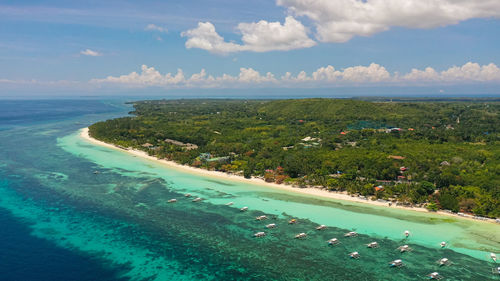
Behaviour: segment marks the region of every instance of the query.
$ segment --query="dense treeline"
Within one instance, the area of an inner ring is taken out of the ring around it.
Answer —
[[[301,186],[310,185],[409,204],[425,204],[430,209],[446,209],[500,218],[500,102],[373,102],[354,100],[322,99],[269,101],[256,100],[178,100],[144,101],[134,103],[134,117],[127,117],[96,123],[90,127],[90,134],[97,139],[123,146],[142,149],[156,156],[199,167],[242,174],[247,177],[259,176],[268,181],[292,183]],[[164,141],[168,139],[198,145],[194,150]]]

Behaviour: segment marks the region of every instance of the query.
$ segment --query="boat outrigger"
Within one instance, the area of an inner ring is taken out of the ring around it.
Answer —
[[[170,203],[174,203],[177,202],[177,199],[171,199],[166,202]]]
[[[254,234],[254,237],[264,237],[266,235],[265,232],[258,232]]]
[[[276,224],[275,223],[271,223],[271,224],[266,225],[266,229],[267,228],[271,229],[276,227]]]
[[[414,249],[410,248],[408,245],[405,245],[398,247],[397,250],[400,250],[401,253],[406,252],[410,252]]]
[[[256,221],[257,220],[261,221],[267,219],[267,216],[263,215],[256,217]]]
[[[355,237],[359,234],[356,232],[349,232],[343,235],[346,237]]]
[[[192,202],[199,202],[203,200],[202,198],[198,197],[194,199],[193,198]]]
[[[320,225],[316,227],[316,230],[323,230],[327,228],[326,225]]]
[[[451,266],[453,263],[447,258],[443,258],[436,261],[436,263],[440,266]]]
[[[308,237],[307,236],[307,234],[305,233],[300,233],[296,235],[295,234],[295,239],[300,239]]]
[[[337,238],[333,238],[327,241],[328,243],[328,245],[336,245],[341,243]]]
[[[371,248],[378,248],[379,246],[380,245],[376,242],[372,242],[366,245],[368,246],[366,247]]]
[[[442,277],[438,272],[434,272],[429,274],[426,276],[430,279],[439,280],[443,279],[443,275]]]
[[[401,259],[397,259],[391,262],[389,262],[389,265],[392,267],[403,267],[404,265]]]
[[[440,243],[441,248],[445,248],[447,245],[447,243],[443,241],[443,242]]]
[[[248,210],[248,207],[242,207],[243,208],[239,208],[241,209],[239,210],[243,212]]]
[[[291,219],[288,223],[290,224],[294,224],[298,222],[297,221],[296,219]]]
[[[356,259],[360,258],[360,254],[356,251],[357,252],[353,252],[349,254],[350,258]]]
[[[233,202],[229,202],[224,205],[228,206],[232,205],[235,203]]]

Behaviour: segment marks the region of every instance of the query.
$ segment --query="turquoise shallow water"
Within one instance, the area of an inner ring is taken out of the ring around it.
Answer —
[[[83,115],[73,120],[51,122],[3,131],[0,137],[0,187],[0,206],[31,228],[33,236],[49,241],[58,247],[95,258],[108,268],[116,270],[116,278],[127,278],[133,280],[421,280],[428,273],[438,271],[449,280],[499,280],[491,274],[492,263],[486,260],[486,254],[491,251],[500,252],[499,226],[458,219],[297,195],[267,187],[204,177],[166,168],[151,161],[133,157],[121,151],[95,146],[78,137],[78,129],[98,120],[112,117],[123,113],[102,113],[91,115]],[[445,256],[455,263],[451,266],[439,268],[434,262]],[[407,266],[401,268],[389,268],[388,262],[401,257]],[[203,197],[205,201],[194,203],[182,195],[187,192]],[[408,243],[414,250],[409,253],[398,253],[395,248]],[[336,237],[343,241],[339,246],[329,247],[325,240]],[[354,238],[344,238],[343,233],[354,229],[362,235]],[[349,259],[347,253],[358,250],[362,258],[355,260]],[[380,249],[368,249],[364,244],[378,240]],[[298,232],[306,232],[309,236],[303,240],[292,239]],[[263,238],[252,238],[256,231],[265,231],[269,234]],[[404,241],[402,233],[408,228],[413,234],[410,239]],[[440,249],[438,243],[444,240],[451,244],[448,249]],[[319,232],[314,229],[319,224],[328,224],[328,229]],[[297,225],[286,224],[292,216],[300,219]],[[265,213],[270,219],[260,222],[254,218]],[[277,223],[277,229],[268,230],[263,226],[269,223]],[[169,198],[177,198],[178,202],[172,205],[166,202]],[[250,211],[242,213],[238,210],[243,206],[248,206]],[[229,201],[235,202],[234,206],[224,206]]]

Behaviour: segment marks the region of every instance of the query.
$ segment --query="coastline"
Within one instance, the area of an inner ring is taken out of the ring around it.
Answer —
[[[245,183],[254,185],[265,186],[293,193],[343,201],[359,203],[394,209],[398,209],[417,212],[451,217],[479,222],[485,222],[499,225],[494,219],[487,218],[483,220],[475,219],[472,217],[466,217],[456,214],[443,211],[431,212],[424,208],[418,207],[397,206],[393,203],[390,207],[388,203],[363,199],[349,195],[345,192],[334,192],[314,187],[302,188],[298,188],[288,185],[272,183],[267,182],[259,178],[252,178],[248,179],[240,176],[218,171],[211,171],[204,169],[179,164],[173,161],[158,158],[149,155],[144,151],[133,149],[126,150],[115,145],[104,142],[91,137],[88,127],[80,130],[80,137],[91,143],[101,146],[125,152],[137,157],[147,159],[168,167],[174,169],[189,173],[215,178]]]

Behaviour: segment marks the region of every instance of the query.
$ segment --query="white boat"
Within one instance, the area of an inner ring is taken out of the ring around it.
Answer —
[[[272,223],[267,225],[266,224],[266,228],[267,228],[271,229],[276,227],[276,224]]]
[[[337,238],[333,238],[327,241],[329,245],[336,245],[341,243]]]
[[[497,261],[497,257],[495,253],[490,253],[490,257],[495,263]]]
[[[404,265],[401,259],[397,259],[393,261],[388,264],[392,267],[400,267],[404,266]]]
[[[192,195],[189,193],[187,193],[183,196],[187,197],[191,197]]]
[[[177,199],[171,199],[166,202],[170,203],[174,203],[177,202]]]
[[[500,267],[496,267],[498,268],[492,268],[492,273],[495,274],[500,275]]]
[[[404,232],[405,237],[409,237],[410,235],[410,231],[406,230]]]
[[[440,243],[441,248],[445,248],[447,245],[447,243],[443,241],[443,242]]]
[[[305,233],[300,233],[294,236],[296,237],[294,238],[299,239],[306,238],[307,236],[307,234]]]
[[[243,207],[239,210],[243,212],[248,210],[248,207]]]
[[[193,198],[192,202],[199,202],[203,200],[202,198],[198,197],[194,199]]]
[[[96,170],[97,171],[92,172],[95,174],[99,174],[100,172]]]
[[[401,253],[405,252],[409,252],[413,250],[413,249],[408,246],[408,245],[404,245],[399,247],[396,249],[400,250]]]
[[[343,235],[346,237],[355,237],[359,234],[356,232],[349,232]]]
[[[327,228],[326,225],[320,225],[316,227],[316,230],[323,230]]]
[[[256,221],[257,220],[261,221],[267,219],[267,216],[263,215],[256,217]]]
[[[379,246],[380,245],[376,242],[372,242],[366,245],[368,246],[366,247],[371,248],[378,248]]]
[[[439,280],[443,278],[438,272],[434,272],[429,274],[426,276],[430,279],[432,279]]]
[[[254,234],[254,237],[264,237],[266,235],[265,232],[258,232]]]
[[[224,205],[228,206],[232,205],[235,203],[233,202],[229,202]]]
[[[436,263],[440,266],[448,266],[452,265],[452,264],[451,260],[450,262],[448,258],[443,258],[436,261]]]
[[[350,257],[354,259],[356,259],[360,258],[360,254],[356,251],[357,252],[353,252],[349,254]]]

